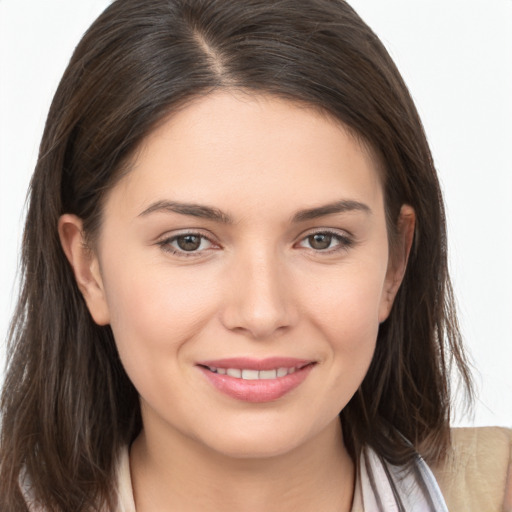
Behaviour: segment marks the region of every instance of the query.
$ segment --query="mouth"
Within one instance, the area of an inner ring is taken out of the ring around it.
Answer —
[[[207,379],[217,390],[234,399],[255,403],[267,402],[277,400],[299,386],[307,377],[315,365],[315,361],[290,358],[270,358],[263,360],[258,360],[243,358],[233,358],[229,359],[202,362],[197,365]]]

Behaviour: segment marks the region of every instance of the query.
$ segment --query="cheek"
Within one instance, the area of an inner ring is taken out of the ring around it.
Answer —
[[[330,341],[335,370],[338,374],[337,379],[339,383],[353,382],[354,391],[358,388],[365,375],[374,353],[379,326],[377,310],[377,302],[374,295],[360,292],[341,293],[337,302],[332,304],[329,314],[324,317],[324,328],[327,336]]]
[[[105,274],[109,278],[104,284],[111,317],[111,325],[120,355],[124,363],[128,366],[132,363],[136,367],[151,366],[153,361],[171,354],[176,354],[184,343],[192,339],[202,330],[213,314],[216,291],[200,274],[196,276],[189,269],[179,272],[171,272],[165,266],[148,264],[137,266],[135,262],[124,259],[123,265],[105,263]]]
[[[330,286],[314,286],[311,294],[310,307],[310,316],[317,330],[321,331],[328,344],[326,359],[332,373],[332,393],[339,393],[342,407],[357,389],[364,378],[374,353],[379,326],[379,315],[385,271],[379,267],[363,266],[359,267],[355,265],[331,276]]]
[[[351,345],[351,339],[357,347],[360,341],[375,338],[379,324],[379,313],[381,308],[385,276],[385,270],[380,266],[372,266],[360,264],[347,266],[336,272],[331,272],[328,280],[317,280],[317,283],[311,283],[309,304],[312,315],[318,325],[332,334],[331,338],[347,342],[347,347]]]

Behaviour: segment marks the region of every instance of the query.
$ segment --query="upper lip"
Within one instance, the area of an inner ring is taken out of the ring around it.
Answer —
[[[301,368],[307,365],[315,362],[316,361],[289,357],[272,357],[261,359],[246,357],[234,357],[232,358],[227,358],[212,360],[199,361],[197,364],[200,366],[230,369],[228,368],[258,370],[272,370],[280,368]]]

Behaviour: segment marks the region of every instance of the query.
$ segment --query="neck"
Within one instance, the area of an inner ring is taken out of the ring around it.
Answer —
[[[354,465],[344,446],[340,422],[336,420],[313,439],[285,454],[262,458],[234,458],[215,452],[191,439],[183,438],[176,442],[168,443],[143,431],[132,445],[130,459],[132,482],[137,512],[147,512],[152,510],[189,512],[200,510],[205,512],[232,511],[254,512],[264,510],[271,512],[304,512],[313,510],[348,512],[351,506],[354,484]]]

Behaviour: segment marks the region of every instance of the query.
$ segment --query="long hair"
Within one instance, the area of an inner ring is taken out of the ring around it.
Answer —
[[[19,475],[30,477],[34,498],[51,512],[88,511],[114,505],[115,464],[121,446],[129,444],[142,429],[138,395],[120,363],[110,327],[94,324],[60,245],[57,229],[59,215],[72,212],[83,220],[85,234],[92,239],[101,227],[103,197],[127,170],[131,155],[156,126],[191,99],[218,89],[239,89],[309,104],[338,120],[372,149],[380,163],[389,235],[392,241],[401,204],[410,204],[416,213],[415,237],[406,273],[389,318],[380,326],[374,358],[359,390],[340,414],[346,445],[355,460],[365,444],[392,463],[407,463],[419,449],[428,460],[438,461],[449,447],[450,367],[453,361],[469,391],[471,382],[460,338],[447,268],[445,217],[439,184],[422,125],[406,86],[380,40],[343,0],[145,0],[117,0],[97,19],[77,46],[52,102],[30,188],[30,199],[22,246],[22,287],[9,338],[8,367],[1,400],[0,475],[0,503],[2,510],[23,511],[27,509],[19,487]]]

